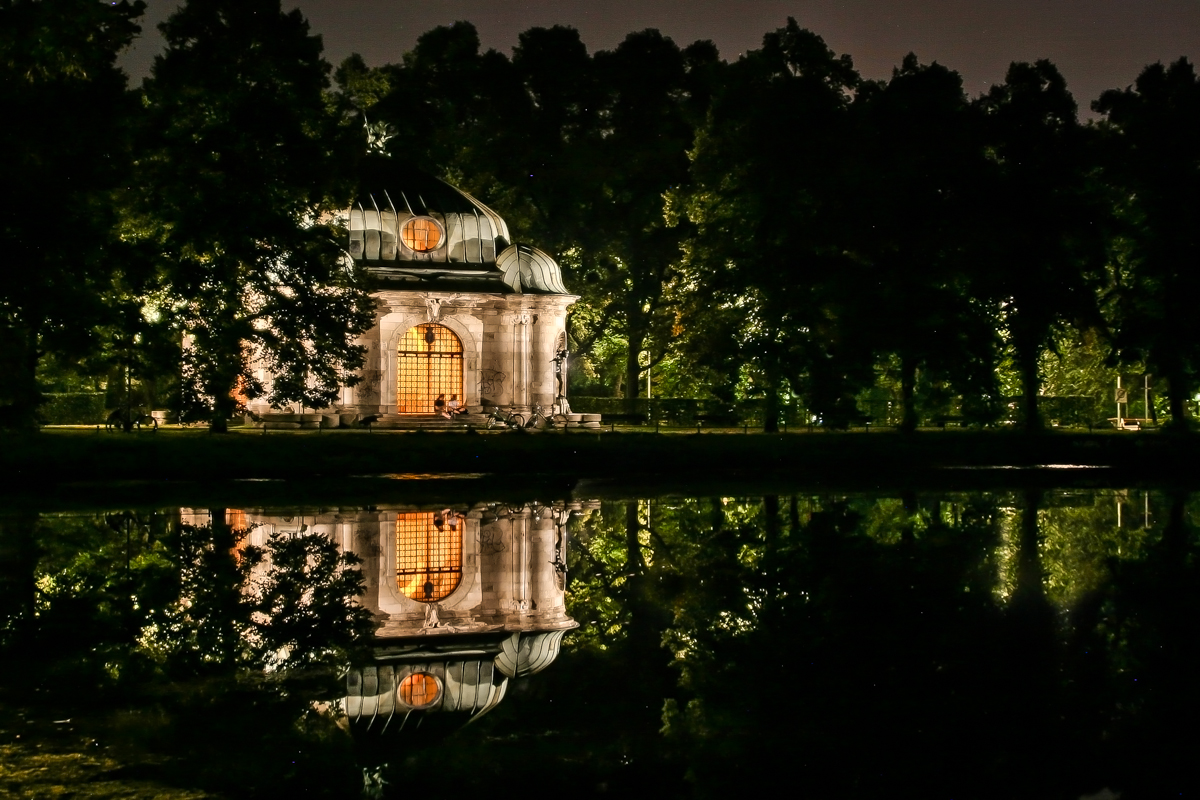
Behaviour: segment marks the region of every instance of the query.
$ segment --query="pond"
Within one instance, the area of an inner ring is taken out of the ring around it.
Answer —
[[[667,493],[585,483],[555,495],[495,490],[486,480],[409,480],[401,498],[311,505],[277,490],[256,506],[244,490],[211,490],[206,507],[87,507],[14,500],[0,519],[0,790],[17,796],[134,797],[400,796],[565,789],[574,795],[714,797],[784,791],[809,797],[1175,797],[1194,788],[1200,574],[1194,495],[1176,488],[1051,485],[1042,477],[997,488],[846,492],[808,487],[704,487]]]

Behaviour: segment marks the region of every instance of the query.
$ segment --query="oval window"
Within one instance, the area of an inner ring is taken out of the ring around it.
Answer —
[[[440,691],[437,679],[428,673],[413,673],[404,678],[399,685],[398,690],[400,700],[407,705],[417,708],[426,707],[433,704],[437,699]]]
[[[426,217],[416,217],[405,222],[401,229],[401,238],[405,245],[416,252],[428,252],[437,248],[441,242],[442,238],[441,228],[434,219]]]

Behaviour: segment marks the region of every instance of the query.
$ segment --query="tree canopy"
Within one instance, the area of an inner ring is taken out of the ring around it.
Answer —
[[[1166,381],[1169,420],[1182,427],[1200,375],[1200,341],[1187,310],[1200,246],[1189,220],[1198,212],[1199,83],[1189,61],[1148,66],[1130,88],[1107,91],[1092,105],[1103,119],[1081,123],[1065,78],[1050,61],[1011,64],[1004,82],[970,98],[953,68],[908,55],[887,80],[864,80],[851,60],[791,19],[737,59],[723,60],[711,42],[676,43],[655,29],[631,33],[613,49],[589,52],[576,30],[559,26],[526,30],[510,55],[485,49],[468,21],[431,29],[395,63],[373,66],[353,55],[333,71],[303,16],[272,1],[188,0],[161,26],[167,45],[141,91],[130,91],[114,60],[136,33],[142,3],[1,0],[0,67],[9,107],[29,108],[0,133],[8,150],[0,240],[20,276],[0,283],[0,411],[6,426],[33,426],[41,398],[38,370],[69,365],[123,382],[122,403],[131,408],[137,386],[171,385],[180,410],[221,430],[243,401],[265,395],[274,406],[328,407],[363,363],[355,339],[373,320],[369,288],[344,257],[337,216],[349,200],[366,147],[365,127],[388,132],[387,150],[477,195],[504,214],[514,232],[554,253],[579,301],[571,319],[575,392],[618,396],[633,412],[652,372],[657,395],[686,394],[726,407],[753,406],[767,431],[789,418],[841,427],[869,420],[911,429],[947,418],[986,425],[1005,418],[1034,431],[1071,402],[1098,423],[1099,400],[1053,394],[1122,374],[1156,373]],[[1096,375],[1065,375],[1083,363]]]

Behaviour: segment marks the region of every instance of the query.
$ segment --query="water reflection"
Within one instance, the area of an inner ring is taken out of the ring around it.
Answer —
[[[468,792],[523,778],[532,760],[545,777],[584,793],[649,792],[700,797],[790,788],[816,796],[1080,797],[1108,790],[1149,797],[1192,787],[1190,724],[1200,706],[1195,679],[1200,583],[1194,500],[1181,491],[1018,489],[1010,491],[744,497],[678,497],[506,504],[469,502],[300,512],[249,508],[0,518],[3,567],[3,706],[50,720],[95,718],[87,734],[168,765],[150,776],[167,788],[201,788],[241,796],[273,796],[282,786],[343,795],[360,791],[364,766],[385,795],[441,791],[448,773]],[[156,732],[151,742],[116,731],[104,715],[115,706]],[[234,737],[263,753],[251,765],[224,745]]]
[[[394,737],[420,729],[421,740],[461,725],[494,709],[504,698],[509,679],[537,674],[556,660],[564,633],[578,625],[565,611],[568,521],[573,511],[582,511],[589,503],[517,505],[479,504],[457,508],[341,511],[299,516],[240,510],[238,521],[249,529],[250,547],[261,546],[288,532],[327,537],[361,564],[364,590],[357,601],[371,613],[376,624],[369,662],[353,665],[346,674],[346,693],[337,706],[355,732]]]

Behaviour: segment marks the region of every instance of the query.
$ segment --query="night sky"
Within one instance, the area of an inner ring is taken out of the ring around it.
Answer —
[[[1082,110],[1104,89],[1129,85],[1145,64],[1186,56],[1195,63],[1200,57],[1200,2],[1196,0],[744,0],[695,0],[688,2],[665,0],[398,0],[303,0],[298,5],[325,42],[327,58],[335,64],[352,52],[360,52],[371,66],[398,60],[420,34],[437,25],[467,19],[476,25],[484,45],[509,54],[520,32],[534,26],[567,25],[577,28],[591,50],[613,48],[628,32],[656,27],[682,46],[698,39],[712,39],[728,61],[760,45],[763,33],[782,26],[789,15],[822,36],[837,53],[849,53],[865,77],[884,78],[909,50],[925,62],[935,60],[961,73],[970,96],[1001,80],[1010,61],[1049,58],[1062,70]],[[178,4],[172,0],[150,0],[142,40],[122,61],[135,80],[145,75],[161,43],[154,26]]]

